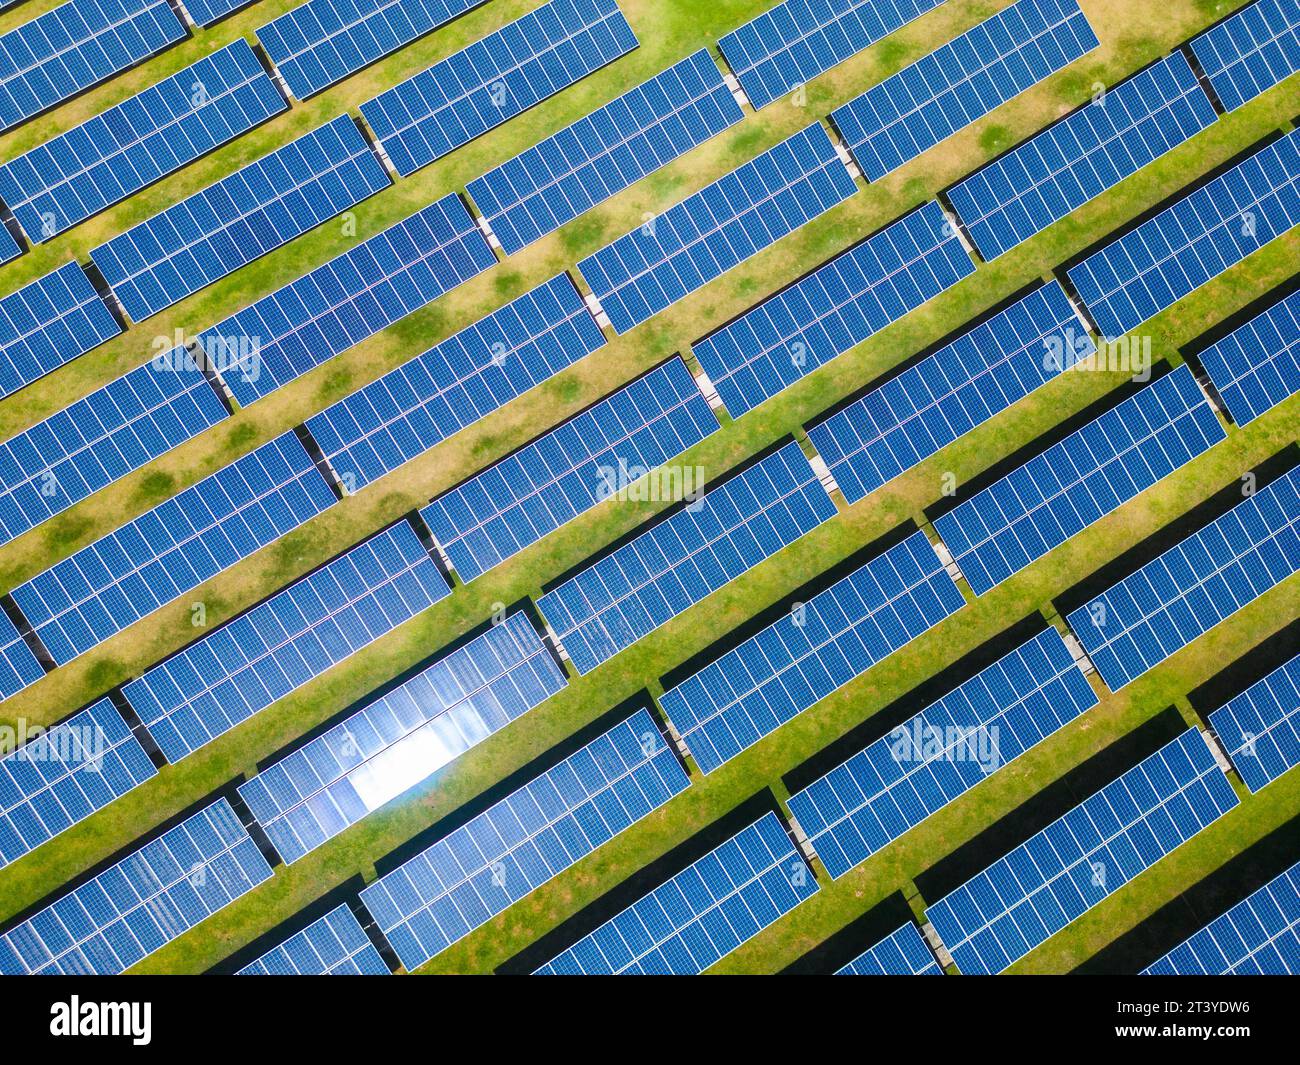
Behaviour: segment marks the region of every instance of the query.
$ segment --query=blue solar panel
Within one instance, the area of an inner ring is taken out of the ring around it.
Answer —
[[[219,799],[0,936],[0,974],[114,975],[122,972],[206,919],[272,876],[272,870],[226,800]]]
[[[743,114],[708,51],[702,49],[481,177],[471,180],[466,189],[508,253],[515,253],[742,119]]]
[[[1097,704],[1098,699],[1056,630],[1046,629],[791,797],[789,808],[834,879],[841,876],[962,795],[1008,763]]]
[[[833,516],[836,509],[796,443],[790,443],[683,505],[620,548],[596,561],[537,600],[579,672],[584,674]]]
[[[122,691],[169,762],[174,763],[309,682],[448,594],[447,584],[409,523],[402,522],[372,537],[126,684]]]
[[[1059,284],[1043,286],[840,411],[807,429],[811,440],[849,502],[856,502],[1026,396],[1096,349]]]
[[[937,961],[916,925],[908,922],[838,970],[834,975],[890,976],[900,975],[943,975]]]
[[[732,416],[736,418],[915,309],[976,269],[955,228],[949,225],[941,207],[932,201],[824,264],[806,277],[760,304],[692,347]]]
[[[174,366],[151,362],[117,378],[0,445],[0,543],[8,542],[227,417],[227,409],[187,352],[181,351],[182,361]]]
[[[697,443],[718,429],[717,421],[685,365],[676,357],[442,496],[420,512],[462,580],[469,581],[502,562]]]
[[[581,272],[619,333],[624,333],[749,258],[853,194],[857,189],[821,125],[811,125],[578,263]]]
[[[951,203],[984,258],[992,260],[1057,221],[1212,124],[1217,114],[1183,53],[1177,52],[1108,90],[1091,103],[957,184],[949,193]]]
[[[360,111],[399,172],[406,176],[551,96],[637,47],[636,37],[614,0],[552,0],[548,3],[362,104]]]
[[[1223,399],[1233,419],[1239,426],[1247,424],[1290,396],[1300,392],[1300,292],[1294,292],[1200,354],[1200,360]]]
[[[660,703],[704,772],[711,772],[959,609],[964,601],[923,533],[916,532],[665,692]]]
[[[390,971],[350,908],[344,903],[239,970],[236,975],[297,976],[324,975],[390,975]]]
[[[273,765],[240,787],[240,794],[286,863],[295,861],[428,778],[475,745],[546,700],[565,686],[565,676],[523,612],[509,617]]]
[[[1230,112],[1300,69],[1300,11],[1292,0],[1259,0],[1190,42],[1191,49],[1214,90]]]
[[[353,120],[346,114],[259,159],[92,250],[89,254],[133,321],[141,321],[289,241],[390,184],[386,171]]]
[[[122,329],[78,263],[70,262],[0,299],[0,398],[9,395],[118,334]]]
[[[402,465],[602,346],[605,339],[568,276],[562,273],[307,420],[308,429],[339,478],[352,492]]]
[[[645,710],[639,711],[360,892],[361,898],[407,970],[414,970],[686,789],[690,779]]]
[[[1079,608],[1066,619],[1109,687],[1115,692],[1300,569],[1300,469],[1293,469]]]
[[[1255,793],[1300,763],[1300,657],[1292,659],[1211,714],[1208,719],[1249,789]]]
[[[989,974],[1001,972],[1237,805],[1238,799],[1198,730],[1189,729],[928,909],[927,915],[963,974]]]
[[[303,523],[335,502],[334,495],[292,432],[269,442],[54,565],[11,591],[11,596],[56,662],[62,665]]]
[[[985,593],[1227,437],[1189,367],[1182,365],[935,520],[935,527],[977,595]]]
[[[0,221],[0,264],[6,263],[21,255],[23,250],[7,225]]]
[[[8,698],[42,677],[45,671],[8,616],[0,609],[0,699]]]
[[[537,971],[544,975],[697,975],[816,893],[817,883],[777,816],[770,812],[622,911]]]
[[[253,0],[183,0],[183,5],[185,9],[199,26],[209,26],[242,7],[248,5]]]
[[[1167,308],[1300,222],[1300,131],[1295,131],[1255,152],[1249,158],[1068,270],[1069,277],[1104,335],[1116,338]]]
[[[155,85],[0,166],[0,195],[32,242],[45,241],[135,193],[287,108],[287,104],[246,41],[239,39]]]
[[[864,49],[943,2],[939,0],[785,0],[724,37],[718,42],[722,52],[754,107],[762,107]]]

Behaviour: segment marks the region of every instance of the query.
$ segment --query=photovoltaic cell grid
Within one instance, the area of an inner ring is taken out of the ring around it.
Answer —
[[[637,47],[636,37],[614,0],[551,0],[547,4],[362,104],[360,111],[400,173],[407,175],[524,111]]]
[[[11,596],[56,662],[62,665],[301,524],[336,501],[333,494],[292,432],[269,442],[68,557],[11,591]]]
[[[935,520],[935,527],[977,595],[985,593],[1227,437],[1189,367],[1183,364]]]
[[[6,263],[21,255],[23,250],[7,226],[0,222],[0,264]]]
[[[441,497],[419,512],[462,579],[470,581],[626,487],[632,482],[716,431],[719,423],[685,365],[676,357]]]
[[[1182,52],[1177,52],[1106,91],[1101,97],[960,182],[949,191],[950,202],[986,261],[996,258],[1072,212],[1212,124],[1218,116]]]
[[[466,189],[508,253],[516,252],[739,121],[743,114],[708,51],[702,49],[486,174],[470,181]]]
[[[927,915],[964,974],[990,974],[1001,972],[1237,805],[1236,795],[1199,732],[1192,728],[1132,768],[927,910]]]
[[[7,614],[0,610],[0,699],[8,698],[42,677],[45,672]]]
[[[0,974],[114,975],[122,972],[273,876],[270,867],[226,800],[221,799],[154,839],[108,869],[0,936]]]
[[[604,345],[604,337],[568,276],[562,273],[310,418],[306,426],[338,477],[354,491],[391,471]]]
[[[936,959],[916,926],[909,922],[838,970],[835,975],[887,976],[918,975],[943,975]]]
[[[90,256],[133,320],[139,322],[282,245],[390,184],[385,170],[353,120],[345,115],[295,140],[90,251]]]
[[[1108,686],[1115,692],[1300,569],[1300,469],[1293,469],[1073,612],[1066,619]]]
[[[1075,0],[1021,0],[880,83],[833,112],[831,118],[860,166],[870,179],[877,180],[1095,48],[1099,42]]]
[[[287,104],[245,40],[239,39],[136,95],[0,166],[0,196],[14,213],[29,239],[43,242],[129,196],[286,109]]]
[[[1300,657],[1292,659],[1211,714],[1209,721],[1249,789],[1255,793],[1300,763]]]
[[[1117,337],[1168,307],[1300,222],[1300,131],[1295,131],[1272,143],[1069,270],[1070,279],[1105,336]]]
[[[238,790],[286,863],[295,861],[427,778],[475,745],[563,689],[565,676],[524,614],[518,612],[262,772]]]
[[[775,814],[769,813],[680,872],[539,969],[540,975],[697,975],[780,918],[817,891],[816,881]]]
[[[833,878],[840,877],[1099,702],[1056,630],[1046,629],[791,797],[790,809]]]
[[[1235,109],[1300,69],[1300,11],[1291,0],[1259,0],[1191,42],[1190,47],[1215,92],[1228,110]]]
[[[1295,292],[1242,326],[1200,354],[1200,360],[1238,426],[1245,425],[1300,390],[1300,292]]]
[[[733,417],[740,416],[927,301],[975,270],[974,264],[938,203],[928,203],[832,260],[799,281],[761,303],[726,326],[693,345],[693,350]]]
[[[450,589],[411,526],[403,521],[369,539],[127,683],[122,691],[146,728],[172,764],[289,694],[447,595]]]
[[[342,904],[237,972],[243,976],[392,975],[349,906]]]
[[[813,124],[578,263],[579,269],[619,333],[624,333],[854,194],[857,188],[822,127]]]
[[[586,673],[833,516],[836,509],[797,444],[792,442],[705,492],[618,549],[591,564],[538,599],[538,605],[551,624],[579,672]]]
[[[409,972],[421,965],[587,855],[688,787],[689,777],[645,710],[641,710],[360,892],[362,900]]]
[[[923,533],[917,532],[818,594],[666,692],[660,703],[704,772],[709,773],[894,652],[961,607],[964,601]]]
[[[848,406],[808,429],[810,439],[850,503],[856,502],[1025,397],[1096,348],[1060,286],[1052,282],[1026,296]]]

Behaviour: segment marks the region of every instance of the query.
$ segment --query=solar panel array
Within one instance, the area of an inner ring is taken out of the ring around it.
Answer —
[[[792,796],[789,808],[833,878],[840,877],[1098,703],[1098,699],[1056,630],[1049,628],[998,660]]]
[[[540,975],[697,975],[780,918],[817,891],[816,881],[775,814],[768,813],[618,914],[538,970]]]
[[[1236,423],[1242,427],[1300,390],[1300,294],[1299,290],[1280,301],[1201,353],[1199,358]]]
[[[1300,763],[1300,656],[1285,663],[1211,714],[1208,720],[1251,792],[1257,792]]]
[[[1300,569],[1300,469],[1293,469],[1074,611],[1066,619],[1108,686],[1115,692]]]
[[[0,166],[0,197],[13,212],[29,239],[43,242],[120,201],[286,109],[287,104],[246,41],[239,39],[158,83]]]
[[[1189,367],[1183,364],[935,520],[935,527],[977,595],[985,593],[1227,437]]]
[[[90,256],[132,319],[138,322],[242,267],[387,186],[390,179],[354,121],[345,114],[270,153],[90,251]]]
[[[743,114],[707,49],[702,49],[471,182],[466,189],[508,253],[515,253],[742,119]]]
[[[838,970],[834,975],[891,976],[920,975],[943,975],[937,961],[916,925],[908,922]]]
[[[1237,797],[1198,730],[1189,729],[929,908],[926,914],[963,974],[994,974],[1002,971],[1237,805]]]
[[[23,250],[7,225],[0,221],[0,264],[5,263],[21,255]]]
[[[238,790],[283,859],[290,864],[434,774],[469,749],[564,688],[565,676],[524,613],[513,615],[263,771]]]
[[[857,188],[821,125],[809,126],[578,263],[579,269],[619,333],[625,332],[769,246],[853,194]]]
[[[703,771],[709,773],[858,676],[960,608],[964,601],[923,533],[917,532],[808,600],[664,693],[660,703]]]
[[[8,615],[0,609],[0,699],[6,699],[44,676],[44,670]]]
[[[437,499],[419,512],[463,581],[472,580],[624,488],[717,430],[719,424],[684,363],[676,357]]]
[[[930,202],[831,260],[804,278],[749,310],[734,321],[693,345],[693,350],[733,417],[738,417],[955,284],[976,269],[958,234],[936,202]]]
[[[1254,152],[1250,157],[1092,255],[1067,273],[1104,335],[1115,338],[1152,317],[1300,222],[1300,131],[1295,131]]]
[[[1100,45],[1076,0],[1019,0],[831,113],[831,118],[861,168],[873,181],[879,179]]]
[[[836,508],[797,445],[793,441],[685,504],[626,544],[589,565],[542,596],[538,603],[579,672],[584,674],[833,516]]]
[[[1216,113],[1183,52],[1176,52],[1108,90],[1094,101],[958,183],[947,195],[984,259],[994,259],[1075,210],[1214,123]]]
[[[407,970],[414,970],[659,807],[689,786],[689,777],[645,710],[634,714],[360,892],[363,901]]]
[[[1220,100],[1231,111],[1300,70],[1300,13],[1291,0],[1258,0],[1192,41],[1190,47]]]
[[[0,974],[114,975],[122,972],[271,877],[272,870],[226,800],[219,799],[0,936]]]
[[[406,176],[526,110],[637,47],[636,37],[614,0],[551,0],[542,6],[362,104],[359,109],[398,171]]]
[[[342,904],[238,971],[237,975],[253,976],[376,975],[391,975],[388,967],[349,907]]]

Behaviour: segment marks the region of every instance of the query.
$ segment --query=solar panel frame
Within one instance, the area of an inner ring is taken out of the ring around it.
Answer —
[[[1300,763],[1300,655],[1285,663],[1210,714],[1208,720],[1249,790],[1256,793]]]
[[[1300,14],[1293,9],[1288,13],[1282,0],[1258,0],[1191,41],[1189,46],[1215,92],[1228,111],[1233,111],[1300,69]]]
[[[837,976],[877,976],[944,975],[936,959],[917,926],[909,921],[835,972]]]
[[[45,675],[45,671],[7,613],[0,609],[0,699],[6,699],[16,694]]]
[[[1198,357],[1238,426],[1245,426],[1300,390],[1300,290],[1279,301],[1202,352]]]
[[[389,968],[348,905],[343,903],[237,971],[238,976],[334,976],[391,975]]]

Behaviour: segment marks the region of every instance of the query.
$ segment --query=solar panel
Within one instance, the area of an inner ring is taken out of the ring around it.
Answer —
[[[822,127],[813,124],[581,261],[578,267],[618,332],[622,334],[749,258],[853,194],[857,188]]]
[[[539,969],[540,975],[697,975],[763,930],[817,891],[816,881],[775,814],[769,813],[659,886]]]
[[[808,428],[809,438],[847,498],[852,504],[1006,409],[1096,349],[1060,286],[1049,282],[841,410]]]
[[[1074,611],[1066,619],[1109,687],[1115,692],[1300,569],[1300,469],[1293,469]]]
[[[579,673],[583,675],[833,516],[836,509],[797,444],[792,442],[690,500],[621,547],[588,566],[538,599],[538,605],[553,627]]]
[[[940,4],[940,0],[785,0],[719,40],[720,49],[754,107],[760,108],[862,50]]]
[[[1189,367],[1183,364],[933,521],[935,527],[977,595],[985,593],[1130,500],[1227,437]]]
[[[1250,157],[1068,270],[1069,277],[1104,335],[1116,338],[1176,302],[1300,222],[1300,131],[1295,131],[1254,152]]]
[[[718,423],[686,366],[676,357],[437,499],[420,512],[461,579],[470,581],[606,499],[626,490],[630,484],[717,430]]]
[[[835,975],[887,976],[918,975],[943,975],[936,959],[916,925],[908,922],[838,970]]]
[[[1300,657],[1295,657],[1209,715],[1209,721],[1249,789],[1257,792],[1300,763]]]
[[[0,36],[0,131],[13,127],[150,56],[186,36],[184,26],[166,0],[69,0]]]
[[[238,789],[285,863],[294,862],[428,778],[468,750],[564,688],[565,676],[523,612],[517,612],[273,765]]]
[[[1076,0],[1019,0],[831,113],[831,117],[859,165],[871,180],[877,180],[1100,45]]]
[[[692,346],[694,352],[733,417],[738,417],[952,286],[976,269],[955,228],[949,224],[940,205],[931,201],[857,245]]]
[[[1192,41],[1190,47],[1216,94],[1230,112],[1300,70],[1300,13],[1291,0],[1259,0]]]
[[[366,888],[360,896],[407,970],[411,972],[659,807],[689,786],[689,777],[645,710],[639,711]]]
[[[254,976],[373,975],[391,975],[389,969],[348,905],[342,904],[238,971],[236,975]]]
[[[361,112],[400,174],[408,175],[537,104],[637,47],[636,37],[614,0],[552,0],[542,6],[360,105]]]
[[[181,351],[181,362],[171,366],[151,361],[99,388],[0,445],[0,543],[8,542],[227,417],[227,409],[187,352]]]
[[[789,808],[833,878],[839,878],[1098,703],[1098,699],[1057,631],[1049,628],[998,660],[792,796]]]
[[[393,470],[604,345],[604,337],[567,274],[560,274],[308,419],[308,429],[339,478],[354,491]]]
[[[121,332],[120,326],[79,265],[74,260],[0,299],[0,398],[11,394],[95,347]]]
[[[183,5],[185,9],[199,26],[210,26],[233,12],[249,4],[253,0],[183,0]]]
[[[702,49],[484,175],[470,181],[466,189],[508,253],[514,253],[600,203],[739,121],[744,116],[707,49]]]
[[[991,974],[1001,972],[1237,805],[1237,798],[1198,730],[1189,729],[929,908],[926,913],[963,974]]]
[[[1182,51],[1173,54],[1099,95],[1093,102],[1035,136],[954,186],[947,195],[984,259],[994,259],[1075,210],[1212,124],[1218,116]]]
[[[47,240],[133,194],[286,109],[288,105],[245,40],[240,38],[162,81],[0,166],[0,197],[13,212],[28,237],[35,242]]]
[[[138,322],[242,267],[389,185],[388,175],[354,121],[345,114],[270,153],[90,251],[90,256],[132,319]]]
[[[56,663],[64,664],[303,523],[335,502],[335,496],[291,431],[265,444],[64,559],[11,591],[12,597]]]
[[[173,940],[272,876],[270,867],[226,800],[219,799],[0,936],[0,974],[117,975]]]
[[[21,255],[23,250],[7,226],[0,219],[0,264],[6,263]]]
[[[6,699],[44,676],[44,670],[8,615],[0,609],[0,699]]]
[[[965,602],[924,534],[918,531],[788,613],[664,693],[660,703],[705,774],[711,772],[958,610]]]
[[[1223,399],[1234,421],[1241,427],[1300,390],[1300,292],[1294,292],[1200,354],[1200,360]]]

